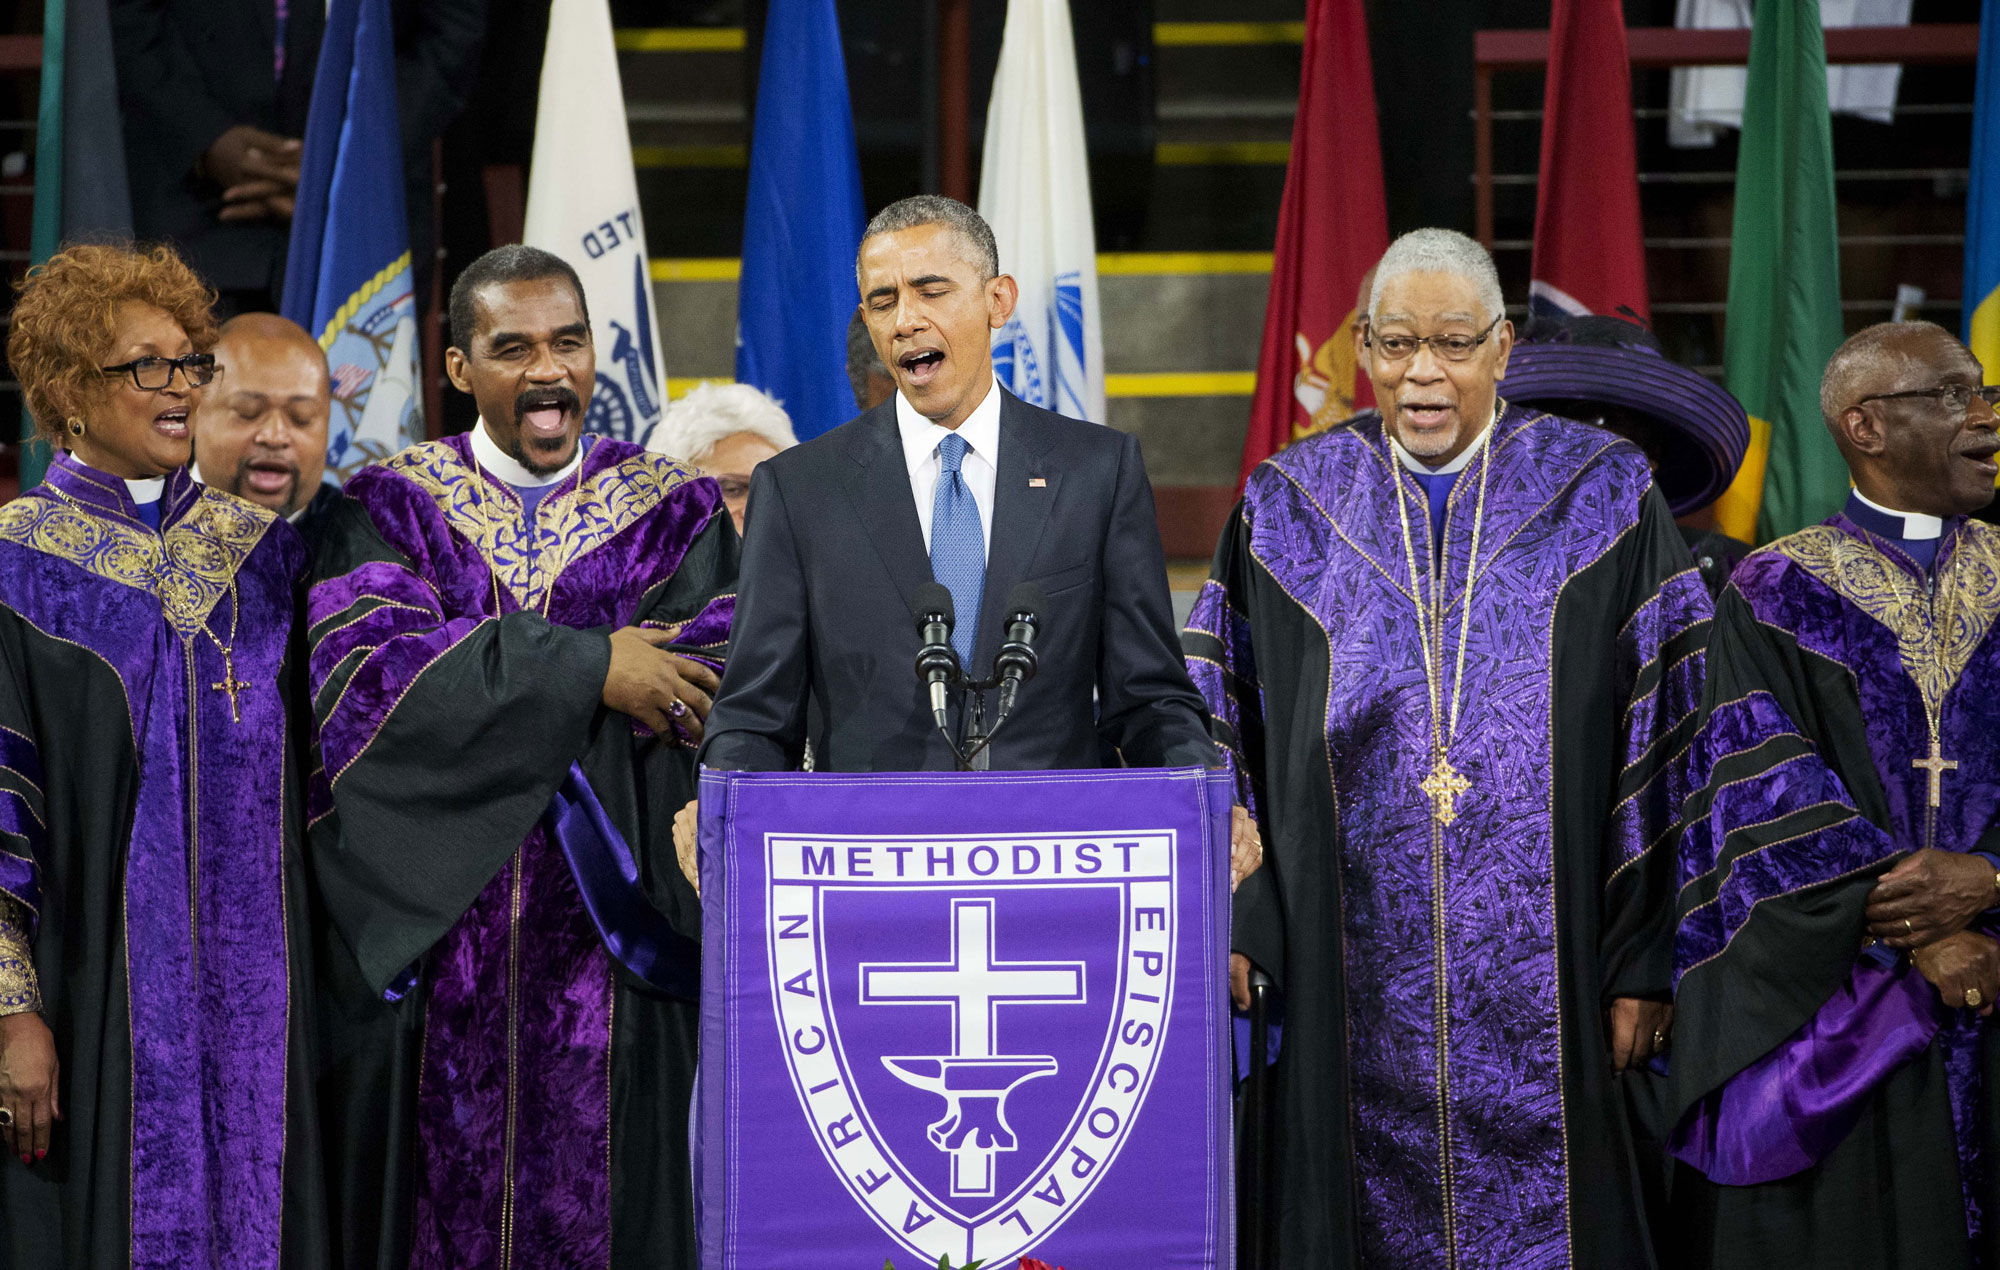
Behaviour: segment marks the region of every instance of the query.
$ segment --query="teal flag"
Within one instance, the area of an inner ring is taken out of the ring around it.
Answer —
[[[30,255],[33,265],[44,261],[68,242],[129,240],[132,233],[131,209],[106,0],[46,0]],[[24,491],[40,481],[49,458],[47,446],[33,440],[33,420],[23,405],[20,487]]]

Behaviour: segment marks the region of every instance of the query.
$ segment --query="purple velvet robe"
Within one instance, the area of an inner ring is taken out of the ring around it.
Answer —
[[[1284,450],[1253,472],[1183,642],[1267,843],[1266,866],[1239,890],[1235,946],[1279,980],[1286,1022],[1275,1087],[1277,1263],[1286,1267],[1604,1268],[1650,1265],[1640,1194],[1647,1155],[1626,1122],[1624,1081],[1614,1079],[1599,1012],[1612,997],[1666,995],[1670,849],[1658,849],[1681,793],[1677,735],[1696,707],[1711,603],[1639,450],[1600,428],[1507,407],[1488,444],[1454,484],[1444,521],[1439,573],[1421,484],[1392,458],[1379,417],[1369,415]],[[1432,772],[1432,717],[1412,585],[1412,557],[1420,596],[1441,601],[1434,641],[1447,717],[1463,640],[1463,684],[1449,760],[1469,782],[1446,825],[1419,784]]]
[[[31,957],[60,1062],[60,1121],[49,1158],[32,1169],[0,1160],[0,1265],[229,1270],[325,1265],[325,1236],[312,1113],[299,803],[289,722],[292,622],[305,551],[294,531],[263,508],[192,482],[183,468],[167,478],[158,533],[141,521],[123,482],[60,454],[43,484],[0,509],[0,893],[36,918]]]
[[[418,446],[354,477],[322,533],[310,601],[311,677],[322,735],[312,847],[328,910],[368,995],[397,994],[422,971],[398,1016],[414,1051],[372,1068],[355,1036],[397,1029],[350,1005],[347,1028],[334,1024],[333,1086],[363,1108],[377,1092],[414,1125],[406,1162],[414,1208],[357,1190],[340,1195],[342,1241],[351,1259],[396,1265],[406,1243],[414,1268],[692,1265],[685,1127],[693,1060],[692,1007],[648,987],[607,954],[585,871],[562,842],[552,801],[559,788],[600,805],[633,873],[625,900],[661,912],[679,931],[698,932],[698,906],[672,859],[670,817],[692,794],[691,750],[657,740],[600,703],[613,628],[644,623],[674,630],[677,650],[719,662],[732,610],[737,540],[715,483],[614,439],[589,436],[578,471],[548,491],[529,521],[515,492],[478,469],[464,436]],[[335,1146],[342,1174],[377,1147]],[[379,1149],[398,1156],[404,1131],[392,1128]],[[378,1219],[360,1211],[375,1202],[392,1210]]]
[[[1946,1008],[1906,958],[1866,949],[1865,899],[1880,874],[1913,849],[1995,850],[2000,838],[2000,580],[2000,530],[1965,520],[1948,523],[1931,575],[1890,542],[1839,516],[1757,552],[1738,567],[1718,609],[1703,716],[1691,753],[1696,789],[1683,814],[1676,944],[1675,1153],[1721,1185],[1702,1197],[1687,1264],[1751,1264],[1761,1251],[1823,1266],[2000,1266],[1990,1219],[1996,1180],[1989,1162],[1997,1077],[1991,1026],[1970,1012]],[[1935,711],[1942,768],[1932,806],[1930,712]]]

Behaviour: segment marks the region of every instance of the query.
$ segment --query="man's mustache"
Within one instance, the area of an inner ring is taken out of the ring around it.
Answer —
[[[564,385],[556,387],[530,390],[519,395],[516,400],[515,407],[517,423],[529,410],[556,408],[568,413],[578,411],[581,407],[580,399],[574,391]]]

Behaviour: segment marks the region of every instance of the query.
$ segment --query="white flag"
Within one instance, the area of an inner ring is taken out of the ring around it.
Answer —
[[[1010,0],[986,128],[978,209],[996,234],[1001,268],[1019,283],[1020,301],[1013,317],[994,337],[994,369],[999,380],[1024,401],[1073,417],[1101,423],[1105,420],[1104,373],[1092,210],[1082,111],[1067,0]]]
[[[1708,148],[1714,146],[1722,129],[1740,129],[1747,84],[1747,67],[1682,67],[1670,72],[1669,143],[1678,148]],[[1830,111],[1855,115],[1884,124],[1893,122],[1902,66],[1896,64],[1826,66]],[[1820,0],[1822,28],[1910,25],[1913,0]],[[1683,29],[1748,28],[1753,24],[1751,0],[1678,0],[1675,26]]]
[[[578,270],[592,319],[597,376],[585,428],[640,444],[663,412],[665,387],[646,248],[608,0],[552,0],[525,217],[524,242],[558,255]]]

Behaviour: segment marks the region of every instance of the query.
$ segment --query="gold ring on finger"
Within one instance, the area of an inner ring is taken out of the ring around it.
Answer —
[[[9,1109],[4,1107],[0,1107],[0,1129],[5,1129],[10,1128],[14,1125],[15,1121],[14,1113]]]
[[[1906,917],[1905,919],[1906,935],[1913,935],[1913,925],[1912,920]]]
[[[1663,1031],[1656,1029],[1653,1036],[1655,1051],[1665,1049],[1666,1043],[1666,1037]]]
[[[1966,1008],[1977,1009],[1983,1004],[1983,995],[1979,989],[1975,987],[1965,990],[1963,1001]]]

